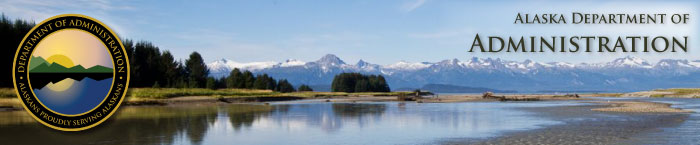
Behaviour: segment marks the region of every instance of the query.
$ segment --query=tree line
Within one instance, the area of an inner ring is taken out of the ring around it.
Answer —
[[[390,89],[384,77],[380,75],[365,75],[358,73],[342,73],[335,76],[332,83],[331,90],[334,92],[390,92]]]
[[[34,22],[27,21],[19,19],[11,20],[3,14],[0,18],[0,48],[2,48],[0,55],[0,68],[4,71],[0,71],[0,87],[13,87],[12,74],[10,70],[13,66],[14,56],[20,43],[23,38],[34,26]]]
[[[121,39],[129,57],[130,71],[131,75],[130,82],[131,87],[198,88],[207,88],[211,89],[228,88],[259,89],[271,90],[281,92],[293,92],[298,90],[294,86],[285,79],[277,80],[265,74],[254,75],[251,71],[242,71],[236,68],[228,76],[221,78],[217,78],[209,77],[209,71],[201,55],[197,52],[192,52],[186,60],[182,61],[175,60],[174,56],[167,50],[161,51],[159,47],[148,41],[141,41],[135,42],[129,39]],[[0,18],[0,46],[2,50],[0,58],[0,68],[11,68],[16,51],[19,44],[26,34],[33,28],[36,23],[19,19],[11,20],[3,14]],[[13,87],[11,71],[0,71],[0,87]],[[300,85],[298,91],[314,91],[307,85]]]

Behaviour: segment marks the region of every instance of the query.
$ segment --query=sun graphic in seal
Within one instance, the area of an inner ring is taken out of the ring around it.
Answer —
[[[49,63],[55,63],[61,65],[65,67],[73,67],[74,65],[73,61],[71,59],[64,55],[59,54],[55,54],[47,58],[46,61]]]
[[[116,34],[102,23],[93,18],[78,14],[64,14],[52,17],[37,24],[31,29],[23,39],[15,54],[12,73],[14,86],[18,97],[22,102],[23,107],[32,117],[45,126],[62,131],[82,131],[96,126],[108,119],[119,107],[125,96],[129,85],[129,62],[126,50]]]
[[[101,42],[98,38],[86,31],[77,29],[65,29],[51,34],[39,43],[35,49],[30,60],[29,77],[33,91],[40,103],[46,106],[52,111],[67,115],[75,115],[92,110],[102,102],[107,94],[112,83],[113,67],[110,54],[105,44]]]

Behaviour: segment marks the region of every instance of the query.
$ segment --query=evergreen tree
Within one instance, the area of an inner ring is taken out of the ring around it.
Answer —
[[[313,89],[307,85],[302,84],[302,86],[301,84],[297,90],[300,92],[311,91],[313,91]]]
[[[275,89],[277,85],[277,83],[275,79],[271,77],[269,77],[267,82],[266,87],[265,89],[268,90],[275,90]],[[268,74],[264,74],[265,76]]]
[[[146,87],[155,85],[157,83],[162,87],[180,87],[178,88],[188,87],[188,80],[187,75],[189,74],[183,65],[183,64],[175,60],[173,55],[168,51],[161,52],[158,47],[150,42],[144,41],[140,41],[135,43],[131,40],[127,39],[123,39],[123,44],[127,54],[129,56],[131,69],[131,80],[130,85],[134,87]]]
[[[355,85],[354,92],[369,92],[370,90],[370,86],[369,81],[364,79],[360,79],[359,81],[358,79]]]
[[[262,90],[266,89],[267,85],[267,75],[263,76],[264,75],[257,75],[255,80],[253,86],[254,89],[258,89]]]
[[[206,88],[211,89],[216,89],[216,79],[215,79],[212,77],[207,77],[206,82]]]
[[[278,82],[277,91],[280,92],[285,93],[292,92],[296,91],[294,87],[285,79],[283,79]]]
[[[216,86],[217,90],[219,88],[227,88],[226,83],[227,78],[225,77],[221,77],[223,78],[216,79]]]
[[[335,76],[332,83],[331,90],[334,92],[389,92],[390,89],[383,76],[379,75],[371,75],[367,76],[359,73],[342,73]]]
[[[193,52],[186,61],[186,68],[189,73],[188,77],[189,81],[190,87],[195,88],[204,87],[209,73],[209,70],[203,60],[201,56],[198,52]]]
[[[187,88],[188,86],[187,75],[188,77],[189,73],[186,68],[182,63],[178,63],[176,69],[178,73],[179,74],[177,78],[172,78],[177,80],[176,83],[175,87],[180,88]]]
[[[163,73],[161,74],[158,80],[163,83],[163,86],[170,87],[175,87],[176,82],[178,77],[182,76],[181,75],[178,69],[179,64],[180,63],[175,61],[173,55],[168,51],[164,51],[161,58],[160,62],[161,62],[160,66],[161,70],[158,70]]]
[[[274,78],[269,77],[267,74],[261,74],[263,75],[258,75],[255,79],[254,85],[254,89],[269,90],[274,90],[276,84]]]
[[[237,68],[234,68],[229,74],[226,81],[226,86],[229,88],[244,88],[244,84],[242,80],[242,75],[241,71]]]
[[[253,73],[247,70],[242,74],[242,79],[244,83],[243,88],[249,89],[253,89],[255,80],[255,78],[253,74]]]
[[[0,71],[0,87],[13,87],[12,72],[8,70],[14,65],[12,64],[18,47],[24,37],[31,29],[35,25],[34,22],[27,21],[18,19],[14,21],[11,20],[3,14],[0,18],[0,49],[2,49],[0,52],[0,68],[7,70],[3,71]]]
[[[158,82],[157,81],[153,84],[152,88],[160,88],[160,86]]]
[[[382,75],[378,75],[376,84],[376,88],[374,90],[377,92],[390,92],[391,90],[385,79]]]
[[[354,86],[355,84],[354,79],[349,79],[351,78],[353,74],[349,73],[341,73],[343,74],[336,75],[333,80],[331,88],[332,92],[354,92]]]
[[[134,46],[134,56],[129,58],[134,60],[132,65],[131,63],[132,75],[131,73],[132,78],[130,83],[135,87],[148,87],[153,85],[162,76],[161,70],[163,70],[160,64],[160,59],[161,55],[158,47],[149,42],[143,41],[139,41]]]

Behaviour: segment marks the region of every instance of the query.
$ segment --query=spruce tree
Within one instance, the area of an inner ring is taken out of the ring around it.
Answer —
[[[27,21],[18,19],[14,21],[11,20],[3,14],[0,18],[0,50],[0,55],[3,57],[0,57],[0,68],[7,70],[3,71],[0,71],[0,87],[13,87],[13,84],[11,72],[9,69],[12,68],[14,58],[17,48],[21,42],[24,37],[30,30],[35,25],[34,22]]]
[[[342,73],[335,76],[333,80],[331,88],[333,92],[389,92],[390,90],[388,85],[384,77],[380,75],[363,75],[359,73]]]
[[[216,89],[216,79],[215,79],[212,77],[207,77],[206,82],[206,88],[209,89]]]
[[[294,87],[285,79],[283,79],[278,82],[277,91],[280,92],[285,93],[292,92],[296,91]]]
[[[242,75],[241,71],[237,68],[234,68],[229,74],[229,75],[227,78],[226,86],[229,88],[244,88],[241,86],[244,86],[242,82]]]
[[[245,70],[247,71],[243,72],[242,77],[244,84],[243,83],[243,88],[249,89],[253,89],[255,80],[255,78],[251,71]]]
[[[313,90],[310,86],[302,84],[302,86],[301,84],[297,90],[300,92],[304,92],[307,91],[311,92],[309,91],[313,91]]]
[[[190,53],[189,59],[186,60],[186,69],[188,70],[189,74],[188,79],[189,77],[190,87],[196,88],[200,88],[205,86],[206,80],[208,76],[209,72],[209,70],[203,60],[201,56],[198,52],[194,51],[191,55]]]

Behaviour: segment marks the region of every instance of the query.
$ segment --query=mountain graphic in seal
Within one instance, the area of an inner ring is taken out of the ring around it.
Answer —
[[[85,68],[84,66],[80,65],[68,66],[64,66],[67,64],[58,63],[54,62],[48,63],[45,58],[39,57],[33,57],[31,60],[29,67],[29,72],[32,73],[112,73],[114,69],[100,65],[96,65],[89,68]]]

